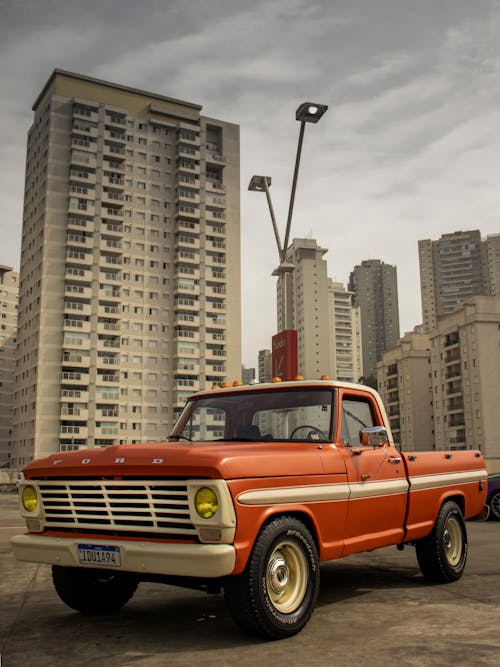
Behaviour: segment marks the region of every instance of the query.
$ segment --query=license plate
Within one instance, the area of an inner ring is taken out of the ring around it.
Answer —
[[[78,544],[78,553],[80,565],[104,565],[114,567],[121,567],[120,548],[116,546],[110,546],[86,544]]]

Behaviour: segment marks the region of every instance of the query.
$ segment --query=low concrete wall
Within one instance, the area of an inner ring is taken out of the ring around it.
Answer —
[[[16,490],[16,484],[19,477],[19,471],[15,470],[7,469],[0,469],[0,492],[10,492]]]

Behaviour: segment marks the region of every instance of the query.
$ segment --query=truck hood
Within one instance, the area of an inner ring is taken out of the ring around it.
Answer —
[[[78,478],[109,477],[113,478],[196,477],[236,479],[255,477],[270,477],[323,474],[323,450],[318,448],[318,443],[308,442],[222,442],[212,443],[190,442],[121,445],[54,454],[31,462],[23,470],[26,480],[44,477],[59,478]],[[338,472],[345,472],[345,467],[338,455]]]

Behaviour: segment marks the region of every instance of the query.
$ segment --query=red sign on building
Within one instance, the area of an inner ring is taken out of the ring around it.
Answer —
[[[272,373],[273,377],[278,377],[284,380],[295,380],[298,371],[297,348],[297,330],[283,330],[272,337]]]

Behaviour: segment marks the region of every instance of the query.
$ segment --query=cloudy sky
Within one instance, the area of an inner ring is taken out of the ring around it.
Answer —
[[[19,267],[26,134],[32,119],[31,105],[55,67],[202,104],[204,114],[241,125],[243,361],[248,367],[256,364],[256,350],[270,346],[270,337],[275,331],[275,279],[270,276],[277,262],[277,251],[264,196],[246,191],[253,173],[271,175],[273,201],[280,226],[284,231],[299,126],[293,114],[301,101],[317,101],[330,106],[320,123],[306,129],[291,237],[313,237],[327,249],[328,275],[345,284],[354,265],[372,257],[398,266],[401,333],[421,322],[417,241],[462,229],[480,229],[483,235],[500,232],[500,0],[141,0],[0,0],[0,171],[0,264]]]

